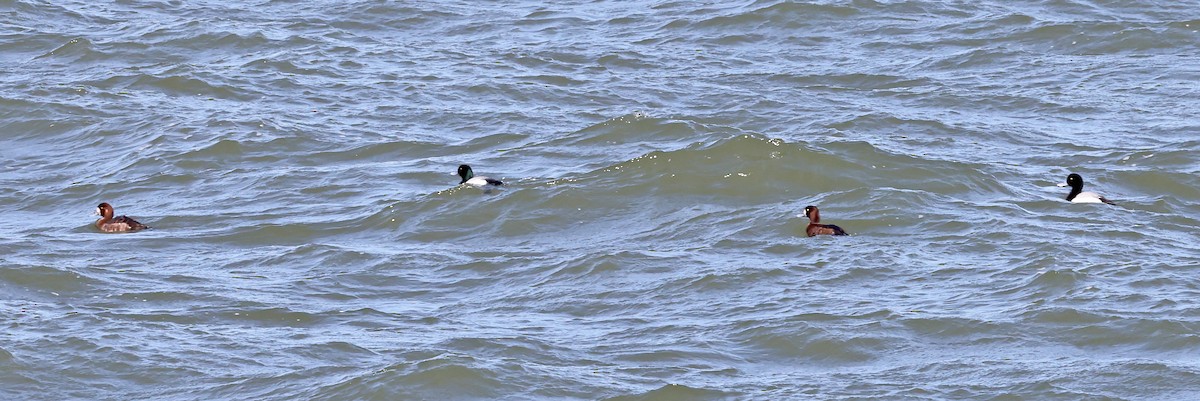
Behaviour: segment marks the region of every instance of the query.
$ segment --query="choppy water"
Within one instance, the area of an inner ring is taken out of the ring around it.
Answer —
[[[0,394],[5,399],[613,399],[1200,399],[1200,155],[1200,5],[1192,1],[929,2],[925,1],[569,2],[241,2],[0,0],[0,267]],[[91,225],[94,205],[106,201],[156,229],[134,234],[99,234]],[[1066,204],[1060,182],[1074,171],[1118,206]],[[805,238],[801,209],[810,203],[854,236]],[[460,162],[512,185],[492,194],[455,186]]]

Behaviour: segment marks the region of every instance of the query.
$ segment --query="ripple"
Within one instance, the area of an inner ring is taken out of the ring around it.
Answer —
[[[0,385],[18,398],[119,399],[842,399],[973,399],[1013,393],[1040,399],[1195,398],[1200,382],[1189,356],[1196,350],[1198,215],[1194,66],[1196,26],[1188,4],[1057,2],[1038,4],[856,1],[829,5],[767,0],[733,4],[658,3],[502,4],[229,2],[220,4],[39,2],[5,2],[0,84],[0,202],[4,202],[0,311],[10,318],[0,355]],[[157,227],[147,232],[107,236],[94,231],[87,213],[101,200]],[[1085,175],[1090,189],[1119,200],[1118,206],[1069,204],[1055,185],[1070,171]],[[799,210],[812,203],[853,236],[807,238]],[[488,193],[459,186],[453,169],[464,162],[510,185]]]

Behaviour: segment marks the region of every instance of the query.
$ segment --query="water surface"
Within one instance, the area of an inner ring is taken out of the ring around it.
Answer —
[[[0,336],[0,392],[10,399],[690,399],[1186,399],[1200,397],[1199,189],[1200,13],[1193,2],[787,2],[365,2],[0,1],[0,205],[0,310],[8,325]],[[98,234],[88,213],[101,201],[154,227],[150,232]],[[1069,204],[1057,184],[1073,171],[1117,206]],[[811,204],[853,236],[804,238],[803,207]],[[491,193],[456,186],[455,168],[464,163],[510,186]]]

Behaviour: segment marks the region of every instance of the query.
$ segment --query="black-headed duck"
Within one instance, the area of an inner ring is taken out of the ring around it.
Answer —
[[[1064,187],[1070,186],[1071,190],[1065,199],[1073,203],[1099,203],[1114,204],[1113,202],[1094,192],[1083,192],[1082,190],[1084,183],[1082,177],[1078,174],[1073,173],[1068,175],[1066,183],[1061,183],[1057,186]]]
[[[479,188],[488,189],[497,188],[505,184],[501,181],[484,176],[475,176],[471,167],[468,165],[463,164],[458,167],[458,174],[463,180],[459,183]]]

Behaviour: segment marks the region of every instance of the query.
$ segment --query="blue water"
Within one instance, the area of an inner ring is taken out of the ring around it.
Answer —
[[[401,2],[51,2],[0,0],[0,204],[0,316],[0,399],[350,399],[604,399],[608,400],[785,399],[1200,399],[1200,321],[1199,152],[1200,9],[1192,2],[789,2]],[[90,213],[102,201],[154,228],[139,233],[100,234]],[[1074,172],[1117,205],[1067,203],[1059,183]],[[804,206],[819,205],[823,221],[849,230],[851,237],[805,237]],[[456,185],[459,163],[509,184],[489,193]]]

